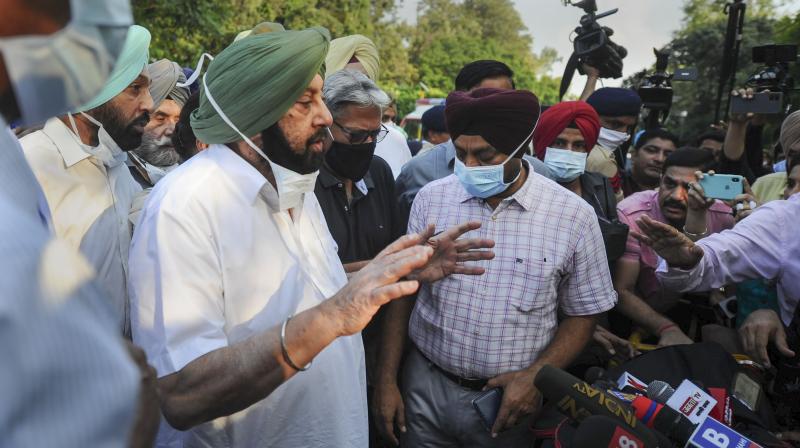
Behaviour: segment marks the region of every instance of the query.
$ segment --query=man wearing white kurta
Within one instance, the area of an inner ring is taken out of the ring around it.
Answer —
[[[126,283],[128,252],[131,237],[128,217],[133,199],[142,189],[131,175],[125,163],[127,159],[126,151],[137,148],[141,143],[143,128],[148,122],[153,103],[148,90],[150,80],[146,70],[150,35],[146,29],[134,25],[130,30],[115,68],[100,94],[78,113],[48,120],[43,129],[26,136],[21,140],[25,155],[44,192],[52,214],[52,223],[55,233],[84,255],[97,273],[97,279],[117,319],[121,333],[130,335],[129,306]]]
[[[133,307],[133,340],[144,348],[158,373],[164,421],[156,445],[167,447],[366,447],[368,443],[364,351],[359,333],[382,304],[416,290],[417,281],[397,281],[425,265],[416,275],[421,282],[438,278],[428,270],[432,250],[416,245],[434,232],[397,241],[348,281],[313,190],[331,117],[322,100],[322,78],[318,73],[327,52],[329,33],[321,28],[254,35],[231,45],[215,58],[204,77],[200,106],[191,117],[196,136],[212,146],[186,162],[157,184],[146,203],[134,235],[130,256],[130,290]],[[476,225],[444,233],[451,241]],[[455,255],[449,259],[465,261],[488,255]],[[481,273],[461,267],[452,273]],[[260,136],[259,146],[246,136]]]

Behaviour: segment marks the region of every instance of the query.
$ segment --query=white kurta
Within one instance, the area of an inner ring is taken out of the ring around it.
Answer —
[[[303,208],[293,221],[288,213],[277,211],[277,193],[258,171],[225,146],[214,145],[187,161],[156,185],[145,205],[135,231],[130,256],[130,288],[134,342],[144,348],[160,376],[170,375],[208,352],[236,343],[280,324],[287,317],[314,306],[336,293],[346,282],[346,276],[314,193],[305,195]],[[173,447],[366,447],[368,428],[363,346],[359,335],[337,339],[316,357],[309,371],[300,372],[263,400],[234,415],[206,423],[181,434],[163,422],[157,445]]]
[[[52,225],[56,235],[69,243],[86,257],[97,273],[97,279],[114,310],[122,333],[129,334],[129,307],[126,282],[128,252],[130,244],[130,227],[128,219],[132,201],[141,188],[131,175],[125,163],[125,154],[119,154],[117,159],[108,166],[82,149],[75,134],[60,120],[54,118],[47,121],[43,129],[28,135],[21,139],[25,156],[43,190],[52,214]]]
[[[388,133],[384,139],[376,145],[375,154],[385,160],[389,165],[396,180],[400,174],[403,166],[411,160],[412,156],[411,152],[404,135],[399,131],[392,127],[388,127]]]

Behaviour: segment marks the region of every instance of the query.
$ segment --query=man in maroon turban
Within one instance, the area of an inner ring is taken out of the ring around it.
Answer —
[[[412,204],[408,227],[409,233],[433,223],[438,231],[454,220],[475,220],[483,225],[472,233],[495,240],[494,259],[480,262],[486,273],[477,282],[459,274],[434,283],[422,283],[414,301],[399,302],[388,307],[376,400],[385,433],[392,433],[395,424],[401,431],[402,446],[529,447],[531,438],[528,427],[541,405],[541,394],[533,382],[543,364],[564,368],[583,350],[593,334],[596,315],[613,307],[616,301],[596,216],[584,200],[538,173],[525,158],[539,115],[539,103],[534,93],[518,90],[478,89],[471,92],[455,92],[448,96],[445,111],[447,126],[456,150],[455,174],[432,182],[421,189]],[[484,421],[471,404],[483,391],[499,387],[503,391],[494,421]],[[398,369],[403,352],[407,351],[402,380],[398,386]],[[414,345],[409,351],[402,346],[408,338]],[[559,323],[559,310],[565,317]]]

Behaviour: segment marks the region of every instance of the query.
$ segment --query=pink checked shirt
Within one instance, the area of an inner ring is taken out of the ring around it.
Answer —
[[[663,289],[656,277],[655,271],[658,264],[658,255],[649,247],[641,243],[629,234],[624,255],[621,259],[639,263],[640,269],[636,287],[637,294],[657,311],[662,312],[670,308],[682,294]],[[639,192],[627,197],[616,206],[619,220],[628,225],[631,231],[640,231],[636,221],[645,214],[658,222],[667,223],[658,203],[658,189]],[[713,234],[733,227],[734,221],[730,207],[719,201],[715,201],[713,205],[708,209],[707,216],[708,232]]]
[[[410,337],[423,354],[440,367],[456,375],[467,378],[487,378],[530,366],[551,341],[556,331],[558,309],[570,316],[599,314],[615,306],[616,298],[610,277],[602,238],[594,211],[583,199],[540,175],[531,172],[522,188],[511,197],[503,200],[494,211],[486,202],[467,193],[454,175],[430,183],[420,191],[413,203],[409,220],[409,232],[421,231],[429,222],[435,224],[437,231],[471,220],[481,221],[482,227],[467,236],[494,239],[496,259],[478,263],[487,270],[483,276],[453,275],[433,284],[422,284],[409,325]]]

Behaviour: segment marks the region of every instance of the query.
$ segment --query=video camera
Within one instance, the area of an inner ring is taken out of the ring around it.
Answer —
[[[763,64],[757,72],[748,77],[745,85],[756,92],[751,99],[744,99],[739,96],[731,96],[730,101],[730,112],[736,114],[754,113],[761,114],[780,114],[791,106],[784,103],[784,99],[788,97],[794,86],[794,81],[789,71],[789,64],[797,61],[798,52],[796,45],[781,45],[770,44],[752,48],[752,59],[754,63]]]
[[[637,90],[642,102],[642,108],[648,110],[645,129],[658,128],[668,116],[672,104],[673,96],[672,81],[693,81],[697,79],[697,71],[693,68],[687,68],[677,69],[673,75],[667,71],[670,55],[668,51],[660,50],[653,48],[656,59],[655,72],[644,76]]]
[[[580,18],[580,26],[574,29],[576,35],[573,41],[574,50],[567,64],[560,89],[561,98],[568,88],[575,70],[577,69],[581,75],[585,74],[581,64],[586,64],[598,69],[600,78],[618,78],[622,76],[623,60],[627,55],[627,50],[609,39],[615,33],[611,28],[599,25],[598,20],[616,13],[618,8],[597,14],[597,7],[596,0],[584,0],[576,2],[569,0],[563,0],[564,6],[574,6],[583,9],[586,14]]]

